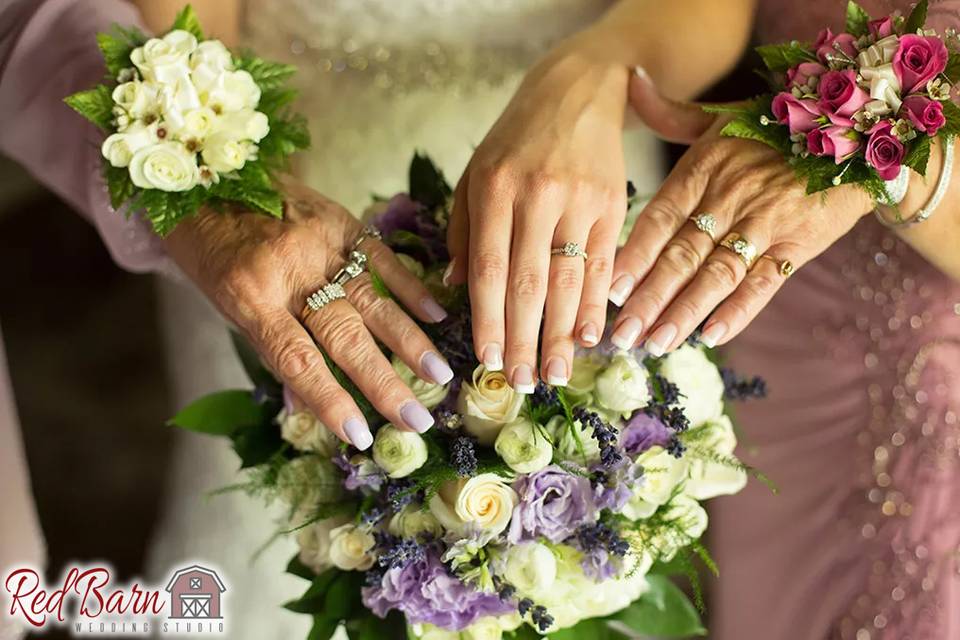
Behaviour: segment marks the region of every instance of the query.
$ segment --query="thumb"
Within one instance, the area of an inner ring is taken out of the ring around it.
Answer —
[[[466,283],[469,224],[467,212],[467,190],[468,172],[465,172],[455,190],[452,208],[447,229],[447,245],[451,260],[443,277],[443,284],[447,286],[454,286]]]
[[[691,144],[705,132],[714,122],[715,115],[704,112],[697,103],[673,101],[663,96],[652,79],[642,67],[636,67],[631,75],[628,94],[630,104],[642,122],[657,135],[668,142]]]

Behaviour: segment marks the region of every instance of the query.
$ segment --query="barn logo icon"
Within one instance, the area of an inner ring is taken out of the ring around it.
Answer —
[[[175,571],[165,589],[170,595],[170,603],[171,611],[169,619],[176,620],[211,620],[222,619],[221,606],[221,594],[227,589],[215,571],[196,565]]]

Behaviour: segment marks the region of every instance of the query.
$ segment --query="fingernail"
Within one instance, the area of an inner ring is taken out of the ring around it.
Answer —
[[[502,370],[503,366],[502,349],[499,344],[494,343],[486,346],[483,353],[483,363],[486,369],[493,372]]]
[[[445,286],[449,287],[450,285],[449,280],[453,272],[455,266],[455,262],[456,258],[453,258],[448,264],[446,268],[442,277],[442,282]]]
[[[649,76],[646,71],[643,67],[638,65],[633,68],[634,74],[641,78],[647,79]]]
[[[411,400],[402,405],[400,409],[400,414],[405,424],[418,433],[425,433],[434,423],[434,418],[426,408],[417,401]]]
[[[673,323],[665,323],[655,330],[646,341],[645,348],[652,356],[657,357],[663,356],[668,346],[672,343],[676,336],[678,329]]]
[[[630,316],[624,319],[611,336],[611,342],[618,348],[624,350],[628,350],[633,347],[642,329],[642,323],[638,318]]]
[[[599,332],[596,326],[592,323],[589,323],[583,327],[581,331],[581,339],[583,343],[589,346],[594,346],[600,341]]]
[[[609,296],[609,300],[619,307],[622,307],[625,302],[632,291],[636,280],[628,274],[624,274],[617,279],[610,290]]]
[[[533,370],[529,365],[521,364],[514,367],[512,387],[515,391],[522,394],[532,394],[534,391]]]
[[[709,324],[703,331],[699,339],[702,344],[709,348],[714,348],[717,344],[726,334],[728,330],[727,324],[721,321],[717,321]]]
[[[548,361],[547,372],[547,381],[550,385],[557,386],[566,386],[569,378],[567,366],[565,360],[559,357],[553,357]]]
[[[445,360],[437,353],[431,351],[424,353],[421,359],[421,366],[425,373],[437,384],[446,384],[453,378],[454,373]]]
[[[435,300],[429,297],[425,297],[421,302],[421,307],[426,315],[434,322],[440,322],[447,318],[448,314]]]
[[[343,424],[343,431],[352,444],[359,450],[365,450],[370,447],[373,442],[373,437],[365,421],[356,417],[350,417]]]

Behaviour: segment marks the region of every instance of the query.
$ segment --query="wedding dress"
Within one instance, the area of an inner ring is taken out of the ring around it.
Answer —
[[[455,183],[475,147],[502,111],[526,69],[552,43],[591,22],[611,3],[607,0],[279,0],[248,5],[243,42],[265,57],[297,64],[302,97],[298,107],[310,119],[313,147],[298,160],[297,169],[305,182],[358,214],[369,204],[371,193],[387,195],[405,189],[407,165],[415,150],[426,151]],[[283,611],[278,605],[298,594],[306,584],[282,571],[296,549],[290,537],[279,538],[254,560],[254,555],[275,533],[277,513],[266,510],[257,499],[238,493],[205,498],[205,493],[236,482],[237,459],[223,441],[181,433],[171,469],[167,506],[152,550],[151,567],[158,576],[192,561],[218,566],[228,587],[225,600],[229,638],[305,638],[310,619]],[[163,294],[172,380],[178,406],[212,390],[250,387],[233,354],[224,323],[198,294],[184,285],[165,284]],[[642,194],[654,191],[663,175],[655,140],[645,132],[628,135],[628,173]]]

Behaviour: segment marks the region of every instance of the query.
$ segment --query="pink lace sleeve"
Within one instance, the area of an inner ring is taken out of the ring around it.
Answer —
[[[101,79],[105,71],[96,43],[96,33],[109,30],[113,23],[141,26],[139,15],[130,4],[117,0],[47,0],[30,8],[31,14],[17,35],[4,34],[3,38],[16,37],[0,76],[0,122],[4,123],[0,150],[22,164],[40,181],[60,196],[96,227],[117,264],[131,271],[169,271],[173,269],[158,239],[144,222],[135,216],[128,219],[111,209],[101,174],[99,148],[104,135],[65,105],[62,98],[76,91],[91,87]]]

